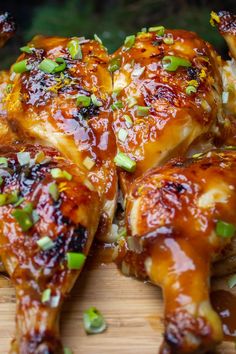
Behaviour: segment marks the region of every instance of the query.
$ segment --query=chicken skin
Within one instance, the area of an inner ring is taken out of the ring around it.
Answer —
[[[136,162],[136,169],[132,176],[128,174],[120,175],[124,191],[128,182],[141,175],[151,168],[159,165],[174,156],[184,154],[192,142],[209,132],[215,133],[219,120],[223,120],[221,94],[222,96],[222,81],[219,68],[221,62],[216,53],[209,43],[205,42],[194,33],[181,30],[167,30],[163,26],[149,28],[149,32],[140,32],[136,36],[131,36],[126,39],[124,46],[114,54],[110,64],[114,71],[114,85],[113,90],[114,94],[114,129],[116,134],[118,150]]]
[[[161,354],[204,353],[216,346],[223,338],[221,322],[218,316],[213,310],[209,301],[209,281],[211,273],[211,263],[218,258],[230,242],[235,233],[236,182],[235,178],[236,168],[236,151],[216,150],[191,159],[176,159],[172,160],[164,166],[150,170],[146,175],[137,179],[133,184],[126,201],[126,220],[128,237],[120,240],[117,261],[124,273],[131,274],[143,279],[150,279],[153,283],[162,287],[165,303],[165,323],[164,342],[160,350]]]
[[[0,147],[1,188],[0,201],[0,255],[3,263],[16,289],[17,306],[16,315],[16,331],[15,338],[12,343],[11,353],[28,354],[63,353],[63,348],[59,336],[59,312],[64,299],[72,288],[81,270],[89,250],[99,222],[101,203],[98,193],[87,188],[87,176],[73,164],[67,161],[54,150],[36,145],[14,146]]]
[[[19,134],[24,135],[26,139],[34,139],[44,145],[54,147],[87,174],[87,179],[99,193],[103,203],[101,217],[103,235],[106,236],[106,225],[108,231],[111,224],[115,209],[117,192],[117,181],[115,165],[113,161],[116,151],[115,139],[112,128],[112,117],[110,107],[110,94],[112,90],[112,81],[110,73],[107,69],[109,57],[103,45],[98,41],[92,41],[81,38],[65,38],[36,36],[27,46],[24,53],[20,56],[16,64],[12,66],[11,83],[12,89],[5,99],[5,105],[9,122],[17,127]],[[23,72],[18,66],[25,65]]]
[[[13,19],[9,13],[7,12],[3,13],[0,13],[0,47],[1,47],[14,35],[15,31],[15,24]]]

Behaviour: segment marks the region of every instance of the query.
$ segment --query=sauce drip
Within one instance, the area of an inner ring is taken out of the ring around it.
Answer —
[[[235,341],[236,339],[236,296],[229,292],[224,290],[216,290],[211,293],[211,300],[213,307],[219,315],[222,321],[223,325],[223,329],[225,340],[231,341]]]

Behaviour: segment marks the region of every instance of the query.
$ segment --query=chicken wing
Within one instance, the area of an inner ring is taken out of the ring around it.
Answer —
[[[209,300],[209,281],[211,273],[211,263],[216,260],[230,242],[235,233],[236,182],[235,178],[236,168],[236,151],[216,150],[191,159],[178,159],[172,160],[165,166],[151,170],[144,176],[137,179],[133,184],[127,199],[126,208],[127,238],[121,239],[117,259],[119,265],[124,273],[134,275],[143,279],[150,279],[153,283],[162,287],[165,303],[165,325],[164,342],[159,353],[204,353],[212,348],[223,339],[221,322],[218,316],[213,310]]]
[[[80,272],[87,255],[99,222],[101,203],[98,193],[88,188],[87,176],[73,164],[68,162],[53,149],[40,146],[8,146],[0,148],[1,193],[0,198],[0,255],[4,265],[14,284],[16,291],[17,304],[16,317],[16,330],[15,339],[12,343],[11,353],[29,354],[64,353],[59,336],[59,312],[63,301],[71,289]]]
[[[220,60],[211,45],[201,39],[194,33],[181,30],[167,30],[162,26],[150,28],[148,32],[141,32],[136,36],[127,37],[123,47],[116,52],[111,61],[110,65],[114,72],[114,101],[113,105],[114,113],[114,129],[116,134],[118,150],[136,162],[136,171],[131,177],[126,174],[120,177],[125,185],[129,180],[141,175],[149,169],[162,163],[171,157],[180,155],[185,153],[191,143],[197,138],[210,131],[215,133],[219,119],[223,121],[221,96],[222,92],[222,81],[219,68]]]
[[[0,47],[1,47],[12,37],[15,32],[15,23],[13,19],[9,13],[7,12],[3,13],[0,13]]]
[[[109,58],[107,51],[99,41],[90,41],[83,38],[65,38],[36,36],[28,45],[16,63],[12,67],[11,83],[13,88],[4,100],[9,122],[18,127],[18,131],[24,134],[26,139],[33,138],[44,145],[52,146],[87,173],[87,179],[99,193],[103,201],[101,220],[101,227],[104,238],[107,232],[104,223],[109,230],[114,213],[116,204],[117,186],[116,169],[113,161],[116,151],[115,139],[112,128],[112,118],[110,110],[110,94],[112,90],[112,82],[110,73],[107,69]]]

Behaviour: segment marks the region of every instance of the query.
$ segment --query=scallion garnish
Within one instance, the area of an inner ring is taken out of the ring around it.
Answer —
[[[118,237],[117,238],[119,239],[127,236],[127,231],[125,227],[124,227],[120,229],[118,233]]]
[[[144,106],[137,106],[137,115],[139,116],[143,116],[143,117],[148,115],[150,110],[150,107]]]
[[[136,161],[132,160],[130,157],[125,154],[121,152],[118,152],[114,159],[116,166],[120,167],[125,170],[129,172],[134,172],[136,168]]]
[[[170,45],[174,43],[173,35],[169,34],[167,36],[163,38],[163,42],[167,45]]]
[[[189,67],[191,66],[191,62],[188,60],[180,57],[172,56],[164,56],[162,60],[162,64],[164,69],[168,71],[175,71],[180,67]]]
[[[94,106],[101,107],[102,106],[102,102],[98,100],[95,94],[92,94],[91,96],[91,100]]]
[[[48,190],[49,190],[49,193],[54,201],[57,201],[59,197],[59,191],[56,183],[54,182],[55,183],[51,183]]]
[[[76,100],[76,102],[78,106],[87,107],[91,104],[91,98],[89,96],[83,95],[79,95]]]
[[[104,332],[106,330],[107,326],[103,316],[102,315],[95,307],[90,307],[88,310],[84,311],[83,316],[83,320],[84,326],[86,333],[91,334],[95,334]]]
[[[51,289],[47,289],[43,291],[41,299],[42,303],[46,303],[50,301],[51,295]]]
[[[216,232],[217,236],[224,238],[230,238],[234,236],[236,229],[234,225],[230,223],[220,220],[218,220],[216,226]]]
[[[163,26],[157,26],[155,27],[151,27],[147,30],[150,32],[157,32],[155,33],[159,36],[163,36],[165,31],[165,27]]]
[[[73,39],[69,42],[67,47],[70,54],[73,60],[74,59],[82,59],[82,52],[80,44],[78,39],[75,38]]]
[[[53,73],[55,69],[58,65],[55,61],[51,60],[52,59],[45,58],[38,66],[38,68],[42,71],[46,73],[50,73],[49,74]]]
[[[125,38],[124,45],[127,49],[129,49],[134,45],[135,41],[135,35],[131,35],[129,36],[128,36]]]
[[[225,91],[223,91],[222,94],[222,102],[223,104],[227,104],[228,102],[229,96],[229,92]]]
[[[86,259],[86,256],[84,254],[80,253],[71,252],[67,252],[66,256],[67,258],[67,265],[70,270],[77,270],[81,269]]]
[[[142,67],[134,69],[131,75],[133,77],[137,77],[137,78],[141,76],[145,70],[145,67]]]
[[[232,275],[228,280],[228,285],[230,289],[231,289],[236,286],[236,274]]]
[[[58,57],[59,58],[55,58],[57,59],[55,60],[58,65],[57,65],[53,71],[53,73],[60,72],[64,71],[66,67],[66,62],[64,58]]]
[[[47,236],[46,236],[42,238],[37,241],[38,246],[43,250],[48,250],[54,247],[54,242]]]
[[[14,207],[16,207],[22,204],[22,202],[26,199],[24,197],[20,197],[14,204]]]
[[[102,45],[102,41],[97,34],[94,34],[94,39],[99,43]]]
[[[17,158],[20,165],[22,166],[26,165],[30,163],[30,153],[28,152],[20,152],[18,153],[17,154]]]
[[[111,106],[111,108],[113,111],[116,110],[123,108],[123,104],[122,101],[118,101],[114,102]]]
[[[20,61],[15,63],[12,67],[13,72],[18,73],[23,73],[28,71],[31,70],[32,66],[27,63],[27,59]]]
[[[4,157],[0,157],[0,167],[8,167],[8,159]]]
[[[128,105],[128,108],[131,108],[137,104],[137,99],[134,97],[130,96],[128,97],[127,97],[126,101]]]
[[[33,53],[33,50],[34,48],[28,46],[24,46],[20,48],[20,51],[24,53],[31,54]]]
[[[192,93],[196,93],[197,92],[197,88],[194,86],[190,85],[188,86],[187,86],[186,90],[185,90],[187,95],[191,95]]]
[[[0,187],[2,185],[3,181],[3,177],[1,175],[0,177]]]
[[[122,128],[121,128],[118,133],[118,139],[122,142],[124,142],[126,139],[128,135],[128,134],[127,130],[126,130]]]
[[[12,215],[16,220],[20,226],[22,230],[23,231],[28,231],[33,225],[33,221],[30,214],[23,209],[16,209],[12,211]]]
[[[7,204],[6,202],[7,198],[7,194],[0,194],[0,206],[3,206]]]
[[[121,56],[117,56],[117,57],[112,58],[109,63],[108,68],[108,69],[110,72],[114,72],[120,68],[121,64],[122,61]]]
[[[18,191],[14,190],[16,191],[14,191],[10,194],[7,195],[7,204],[13,204],[18,203],[19,199],[18,195]],[[17,206],[16,204],[15,206]]]
[[[59,178],[66,179],[70,181],[71,179],[72,181],[72,175],[66,171],[64,170],[59,169],[61,168],[53,168],[52,170],[51,168],[51,173],[52,177],[56,179]]]
[[[90,170],[94,167],[95,163],[95,161],[88,156],[83,160],[83,165],[89,170]]]
[[[128,128],[130,128],[133,124],[133,122],[130,116],[128,115],[124,115],[125,123]]]
[[[63,351],[64,349],[64,354],[73,354],[72,350],[70,348],[66,347],[64,347]]]

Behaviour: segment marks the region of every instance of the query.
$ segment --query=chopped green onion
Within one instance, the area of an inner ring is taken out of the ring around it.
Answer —
[[[103,316],[102,315],[95,307],[90,307],[88,310],[84,311],[83,316],[84,327],[87,334],[95,334],[104,332],[106,330],[107,326]]]
[[[53,71],[53,73],[60,72],[64,71],[66,67],[66,62],[64,58],[58,57],[59,58],[55,58],[57,59],[55,60],[57,64],[60,64],[58,65],[57,65]]]
[[[128,133],[125,129],[121,128],[118,133],[118,139],[123,142],[125,141],[128,135]]]
[[[70,270],[81,269],[86,259],[86,256],[83,254],[82,253],[68,252],[66,255],[67,259],[67,263],[68,267]]]
[[[7,204],[7,201],[6,203],[7,199],[7,194],[0,194],[0,206],[3,206]]]
[[[145,67],[142,67],[134,69],[132,73],[131,74],[132,77],[140,77],[145,70]]]
[[[94,106],[101,107],[102,106],[102,102],[98,100],[95,94],[92,94],[91,96],[91,100]]]
[[[236,274],[232,275],[228,280],[228,285],[230,289],[231,289],[236,286]]]
[[[31,213],[33,212],[33,204],[29,202],[29,203],[26,204],[24,208],[24,211],[30,214]]]
[[[47,289],[43,291],[41,299],[42,303],[44,303],[49,302],[49,301],[51,297],[51,289]]]
[[[69,180],[69,181],[72,180],[72,175],[66,171],[64,170],[59,169],[61,168],[53,168],[52,170],[51,168],[51,173],[52,177],[56,179],[59,178],[63,178]]]
[[[0,157],[0,167],[8,167],[8,159],[4,157]]]
[[[83,160],[83,165],[89,170],[90,170],[94,167],[95,163],[95,161],[88,156]]]
[[[111,106],[111,108],[113,111],[116,110],[123,108],[123,104],[122,101],[118,101],[114,102]]]
[[[157,26],[155,27],[151,27],[147,30],[150,32],[156,32],[157,35],[162,36],[163,36],[165,31],[165,27],[163,26]]]
[[[236,146],[224,146],[224,149],[227,150],[236,150]]]
[[[91,104],[91,98],[85,95],[79,95],[76,100],[76,102],[78,106],[87,107]]]
[[[7,84],[5,91],[6,89],[6,93],[10,93],[12,89],[13,85],[11,84]]]
[[[54,242],[47,236],[46,236],[42,238],[37,241],[38,246],[43,250],[48,250],[54,247]]]
[[[59,197],[59,191],[56,183],[54,182],[55,183],[51,183],[48,190],[49,190],[49,193],[54,201],[57,201]]]
[[[64,347],[64,354],[73,354],[72,350],[67,347]]]
[[[132,160],[130,157],[125,154],[121,152],[118,152],[114,159],[116,166],[120,167],[125,170],[129,172],[134,172],[136,168],[136,161]]]
[[[191,85],[190,85],[188,86],[187,86],[186,90],[185,90],[187,95],[191,95],[192,93],[196,93],[197,91],[196,87]]]
[[[111,72],[114,72],[120,68],[122,60],[121,56],[117,56],[117,57],[111,59],[108,66],[108,70]]]
[[[39,220],[40,218],[36,210],[33,210],[32,213],[32,219],[34,224],[36,224]]]
[[[127,49],[129,49],[134,45],[135,41],[135,35],[131,35],[129,36],[128,36],[125,38],[124,45]]]
[[[137,106],[137,115],[139,116],[143,116],[143,117],[148,115],[150,110],[150,107],[144,106]]]
[[[137,104],[137,99],[134,97],[130,96],[128,97],[127,97],[126,101],[128,105],[128,108],[131,108]]]
[[[50,73],[49,74],[53,73],[56,67],[58,67],[58,64],[54,61],[50,59],[46,58],[39,64],[38,68],[42,71],[46,73]]]
[[[230,238],[234,236],[236,229],[234,225],[223,221],[222,220],[218,220],[216,226],[216,232],[217,236],[224,238]]]
[[[168,35],[168,36],[163,38],[163,42],[168,45],[170,45],[174,43],[174,40],[172,35]]]
[[[18,153],[17,154],[17,158],[20,165],[22,166],[26,165],[30,163],[30,153],[28,152],[20,152]]]
[[[27,231],[33,226],[33,222],[31,217],[28,212],[27,212],[23,209],[14,209],[16,210],[12,211],[12,215],[16,220],[20,226],[22,230],[23,231]]]
[[[130,116],[126,115],[124,115],[125,123],[128,128],[130,128],[133,124],[133,122]]]
[[[7,203],[9,204],[13,204],[18,203],[18,198],[19,200],[18,195],[18,191],[13,191],[12,193],[7,195]]]
[[[82,59],[82,52],[80,44],[78,39],[75,38],[71,40],[68,44],[68,50],[73,60],[74,59]]]
[[[0,176],[0,187],[2,185],[3,181],[3,177]]]
[[[146,33],[147,32],[147,28],[145,28],[147,27],[143,28],[142,27],[141,32]]]
[[[94,34],[94,38],[98,43],[103,44],[102,41],[97,34]]]
[[[20,205],[21,203],[22,205],[22,202],[26,199],[24,197],[20,197],[17,201],[18,202],[14,203],[14,207],[16,207]]]
[[[15,63],[12,67],[13,72],[18,73],[23,73],[28,71],[31,70],[32,66],[28,64],[27,63],[27,59],[20,61]]]
[[[164,56],[162,60],[162,64],[164,69],[168,71],[175,71],[180,67],[189,67],[191,66],[191,62],[188,60],[180,57],[172,56]]]
[[[28,54],[32,54],[33,52],[33,50],[34,48],[28,46],[24,46],[20,48],[20,51]]]
[[[125,227],[124,227],[120,229],[118,233],[118,239],[123,238],[121,237],[126,237],[127,235],[127,231]]]
[[[228,102],[229,96],[229,92],[223,91],[222,94],[222,102],[223,104],[227,104]]]

